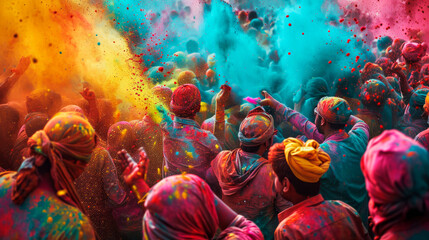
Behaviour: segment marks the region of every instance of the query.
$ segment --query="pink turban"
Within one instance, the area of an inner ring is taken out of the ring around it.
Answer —
[[[426,53],[427,47],[428,47],[426,43],[422,43],[418,42],[412,40],[404,44],[402,51],[402,54],[405,59],[409,61],[416,62],[420,61],[420,60]]]
[[[372,139],[369,143],[367,149],[361,161],[361,167],[365,177],[366,187],[370,196],[369,209],[374,222],[374,232],[380,236],[388,229],[399,222],[405,220],[408,213],[414,212],[429,215],[429,159],[427,150],[413,140],[397,130],[386,130],[379,136]]]
[[[177,175],[165,178],[155,185],[149,192],[145,203],[146,211],[143,221],[144,239],[211,239],[214,235],[218,227],[219,223],[218,217],[216,212],[214,195],[209,186],[200,178],[194,175],[189,174],[185,175]]]

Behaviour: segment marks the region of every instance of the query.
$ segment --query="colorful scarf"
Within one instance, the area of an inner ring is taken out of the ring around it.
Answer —
[[[90,159],[92,152],[96,145],[95,131],[83,115],[77,113],[65,112],[60,112],[53,117],[46,125],[43,130],[36,132],[28,141],[28,145],[32,151],[33,157],[29,158],[20,169],[17,174],[16,183],[13,189],[12,200],[17,204],[21,204],[25,199],[34,189],[38,184],[36,180],[40,177],[37,174],[37,167],[44,165],[45,161],[49,160],[51,166],[50,173],[58,196],[64,201],[69,204],[77,207],[83,211],[80,201],[73,184],[72,174],[73,169],[83,169]],[[25,187],[28,179],[32,179],[36,184],[29,187]],[[85,164],[78,164],[73,161],[79,161]]]
[[[218,217],[216,212],[214,195],[209,186],[200,178],[191,174],[185,175],[177,175],[168,177],[162,180],[153,187],[148,194],[145,204],[146,210],[143,220],[144,239],[211,239],[214,235],[218,227],[219,223]]]
[[[361,160],[361,167],[365,177],[366,187],[370,196],[369,209],[374,222],[374,232],[380,236],[387,230],[397,223],[406,219],[408,213],[412,213],[429,214],[429,159],[428,152],[415,141],[396,130],[386,130],[380,136],[376,137],[369,142],[367,150]]]

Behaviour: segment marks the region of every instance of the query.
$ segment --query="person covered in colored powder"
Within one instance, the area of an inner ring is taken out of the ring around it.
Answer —
[[[28,144],[31,149],[31,157],[26,159],[21,166],[18,172],[2,172],[0,179],[0,225],[0,239],[96,239],[89,219],[85,216],[85,212],[74,187],[73,182],[84,170],[90,160],[92,151],[96,145],[96,138],[95,131],[83,115],[68,112],[55,115],[46,125],[43,130],[38,131],[28,139]]]
[[[191,173],[205,179],[206,170],[210,167],[210,163],[222,149],[219,143],[214,135],[208,131],[202,130],[199,125],[195,121],[195,115],[199,112],[201,103],[201,97],[200,92],[197,87],[191,84],[185,84],[178,87],[173,93],[170,104],[171,111],[174,115],[174,121],[169,117],[165,109],[158,105],[158,110],[162,113],[163,118],[160,124],[163,134],[163,150],[164,158],[163,177],[184,173]]]
[[[429,92],[429,88],[423,88],[412,92],[409,103],[406,109],[401,123],[400,124],[400,130],[406,135],[412,138],[414,138],[421,132],[427,129],[429,126],[427,122],[428,116],[424,110],[425,100],[426,97]]]
[[[419,133],[414,139],[416,141],[426,148],[429,152],[429,128]],[[429,115],[429,92],[426,96],[425,101],[425,105],[424,103],[423,108],[426,114]]]
[[[119,179],[120,186],[125,192],[127,200],[126,204],[114,207],[112,213],[116,223],[116,225],[123,240],[130,239],[142,239],[142,229],[141,222],[144,212],[138,204],[135,196],[124,182],[122,176],[123,170],[122,165],[117,153],[121,150],[124,149],[131,154],[134,159],[138,159],[139,153],[138,149],[140,146],[136,142],[136,138],[131,124],[125,121],[121,121],[114,124],[109,128],[107,142],[107,149],[115,165]]]
[[[278,216],[280,223],[275,232],[275,240],[290,239],[371,239],[360,218],[356,210],[344,202],[337,200],[325,200],[323,196],[319,193],[322,175],[325,174],[330,166],[330,158],[328,154],[323,151],[315,140],[309,140],[305,142],[295,138],[288,138],[281,143],[277,143],[270,148],[268,159],[272,163],[275,176],[275,182],[276,190],[286,199],[292,202],[294,206],[281,212]]]
[[[248,116],[242,121],[238,136],[240,140],[240,148],[229,151],[222,151],[218,155],[212,162],[208,174],[207,181],[219,184],[222,190],[222,200],[235,211],[252,221],[260,228],[264,235],[264,239],[273,239],[273,233],[278,224],[277,214],[282,211],[291,206],[291,203],[282,198],[275,190],[274,185],[274,176],[271,165],[267,163],[269,161],[262,156],[269,149],[272,144],[275,132],[274,123],[272,116],[265,112],[262,107],[257,107],[249,112]]]
[[[400,240],[409,239],[427,239],[429,235],[429,171],[429,156],[427,151],[415,141],[396,130],[386,130],[379,136],[371,140],[368,145],[368,148],[361,161],[361,166],[365,177],[366,185],[370,198],[369,209],[373,224],[373,230],[377,239],[383,240],[390,239]]]
[[[328,172],[321,177],[321,193],[325,199],[332,200],[340,200],[350,205],[358,211],[365,225],[367,225],[368,209],[368,198],[365,186],[365,182],[360,167],[360,160],[366,149],[368,143],[369,133],[369,127],[365,122],[352,115],[352,112],[346,100],[336,97],[325,97],[320,100],[315,110],[315,124],[312,123],[300,113],[293,110],[280,103],[264,91],[265,99],[261,101],[261,105],[269,106],[275,110],[275,117],[281,121],[288,121],[309,139],[313,139],[320,143],[320,147],[331,157],[331,163]],[[346,126],[352,129],[346,132]]]
[[[145,214],[143,218],[143,239],[212,239],[217,235],[216,239],[228,239],[263,240],[263,236],[257,225],[231,210],[227,205],[214,194],[207,183],[197,176],[192,174],[185,174],[170,176],[162,180],[150,189],[144,179],[146,178],[149,161],[145,152],[140,148],[140,158],[137,164],[125,150],[120,151],[118,155],[122,162],[124,170],[123,174],[124,180],[130,187],[139,200],[139,203],[144,203]]]
[[[383,112],[387,99],[387,92],[388,90],[384,83],[378,80],[372,79],[365,82],[365,83],[361,88],[360,98],[362,103],[362,108],[359,109],[359,113],[355,116],[364,121],[369,127],[369,138],[371,139],[376,136],[380,135],[383,130],[392,128],[392,116],[387,113],[388,112]]]

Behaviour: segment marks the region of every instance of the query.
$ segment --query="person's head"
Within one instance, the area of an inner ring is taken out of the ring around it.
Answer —
[[[409,104],[409,111],[412,119],[427,119],[427,113],[425,112],[423,107],[425,103],[425,99],[429,90],[428,88],[421,88],[423,89],[419,89],[413,93],[410,99]]]
[[[167,77],[166,71],[164,71],[163,67],[159,66],[155,66],[155,67],[150,68],[147,73],[148,80],[150,80],[153,84],[157,84],[165,80],[166,80],[166,75]]]
[[[152,90],[156,97],[164,104],[168,107],[169,107],[169,103],[171,102],[171,98],[173,93],[171,89],[165,86],[159,85],[153,87]]]
[[[46,113],[50,117],[54,115],[60,110],[62,104],[62,100],[61,95],[49,89],[36,89],[29,94],[26,99],[27,112],[29,113],[34,112],[39,112]]]
[[[136,150],[135,138],[131,124],[125,121],[121,121],[111,125],[108,131],[107,140],[107,148],[112,158],[116,158],[117,152],[123,149],[127,150],[130,154]]]
[[[182,68],[186,67],[186,63],[187,59],[186,58],[186,54],[183,52],[180,51],[173,54],[172,59],[173,62],[178,68]]]
[[[269,149],[272,144],[274,133],[275,135],[274,122],[273,118],[270,114],[266,113],[262,107],[257,107],[249,112],[246,118],[241,122],[239,130],[238,136],[240,143],[240,147],[243,151],[247,152],[256,153],[261,155]]]
[[[189,118],[193,119],[200,110],[201,104],[201,95],[199,89],[195,85],[189,84],[184,84],[175,89],[172,96],[170,104],[170,108],[173,113],[178,117]]]
[[[419,62],[423,56],[425,56],[427,48],[428,48],[427,44],[422,42],[418,40],[411,40],[411,41],[404,43],[404,45],[402,49],[402,55],[407,63],[412,63]]]
[[[263,21],[261,19],[257,18],[254,19],[250,21],[252,22],[249,23],[249,27],[255,28],[256,30],[261,31],[261,30],[263,26]]]
[[[143,227],[144,235],[151,239],[191,239],[197,236],[204,236],[205,239],[210,239],[214,236],[219,225],[219,216],[217,215],[215,197],[209,186],[200,178],[191,174],[171,176],[163,179],[151,188],[147,196],[145,203],[146,212],[143,218]]]
[[[366,81],[364,85],[361,88],[360,96],[360,100],[364,106],[368,109],[377,110],[375,109],[380,109],[384,104],[387,98],[388,90],[384,83],[378,80],[372,79],[367,81]]]
[[[393,62],[395,62],[401,55],[403,43],[406,41],[402,39],[395,39],[391,45],[386,50],[386,57],[387,57]]]
[[[385,36],[380,38],[377,40],[377,47],[379,51],[385,50],[388,47],[393,43],[393,39],[389,36]]]
[[[186,84],[193,84],[196,79],[196,74],[195,76],[194,72],[187,70],[188,71],[184,71],[180,72],[177,78],[177,82],[179,86]]]
[[[195,73],[196,77],[196,78],[201,79],[203,78],[208,68],[208,65],[205,59],[198,53],[192,53],[187,56],[187,63],[188,69]]]
[[[64,201],[79,208],[84,211],[81,205],[73,184],[73,180],[77,178],[88,164],[91,158],[92,152],[96,145],[96,136],[95,131],[85,117],[81,114],[74,112],[60,112],[50,119],[42,130],[38,131],[31,136],[28,141],[28,145],[31,150],[31,157],[25,160],[17,174],[17,179],[23,180],[17,182],[12,191],[12,200],[17,204],[21,204],[27,197],[37,186],[41,178],[51,181],[56,192],[61,191],[63,192],[59,197]],[[29,181],[36,183],[29,186],[23,186]]]
[[[238,14],[238,19],[240,23],[241,24],[246,23],[247,19],[247,13],[244,11],[240,11]]]
[[[248,20],[251,21],[254,19],[258,18],[257,12],[252,10],[252,12],[251,10],[248,14]]]
[[[390,69],[393,63],[392,60],[386,57],[382,57],[378,59],[377,59],[375,63],[382,68],[383,71],[385,76],[390,76],[392,73]]]
[[[28,137],[32,136],[34,133],[38,131],[43,129],[47,122],[48,122],[49,118],[47,115],[47,114],[42,113],[38,113],[34,112],[35,113],[31,113],[26,116],[24,121],[25,131]]]
[[[328,170],[330,163],[330,156],[322,150],[317,142],[313,140],[310,140],[305,143],[299,139],[293,138],[289,138],[280,143],[275,144],[269,149],[268,160],[272,165],[275,175],[275,185],[276,191],[282,195],[282,197],[295,203],[297,199],[304,199],[319,194],[320,188],[320,179],[324,173]]]
[[[325,79],[320,77],[316,77],[309,79],[306,84],[305,94],[304,98],[306,99],[311,98],[317,98],[319,99],[328,95],[329,94],[328,85]]]
[[[360,85],[359,80],[360,77],[358,71],[350,72],[352,71],[342,71],[342,75],[337,79],[334,82],[334,84],[335,96],[342,97],[346,97],[353,98],[357,96],[357,88],[358,90]]]
[[[369,210],[374,222],[374,231],[376,235],[380,236],[393,226],[401,222],[406,222],[415,217],[427,215],[429,210],[428,206],[429,200],[429,156],[427,150],[415,141],[397,130],[386,130],[380,135],[372,139],[369,143],[366,151],[361,160],[361,167],[365,180],[365,185],[370,199],[369,206]]]
[[[351,116],[352,112],[349,105],[346,100],[336,97],[323,97],[319,102],[315,110],[315,123],[317,128],[320,133],[325,134],[329,134],[330,132],[334,132],[339,131],[344,129],[346,124]]]
[[[384,74],[383,69],[378,65],[373,63],[367,62],[369,63],[366,63],[363,70],[361,70],[361,83],[365,83],[368,80],[376,78],[375,76],[376,76],[379,74],[383,75]]]
[[[199,45],[197,41],[193,39],[191,39],[186,42],[186,49],[188,53],[188,54],[195,53],[199,52]]]

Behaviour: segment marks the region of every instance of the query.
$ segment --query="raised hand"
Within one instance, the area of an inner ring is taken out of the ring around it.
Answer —
[[[146,177],[149,161],[146,154],[143,149],[144,148],[140,148],[139,151],[140,152],[140,156],[139,163],[136,163],[132,158],[127,152],[126,150],[122,150],[118,152],[118,156],[121,161],[121,164],[124,169],[123,173],[122,173],[124,180],[126,184],[131,186],[132,185],[138,180],[145,180],[145,175]]]
[[[227,102],[229,99],[231,91],[231,87],[225,84],[224,84],[219,88],[221,88],[220,92],[217,94],[216,99],[216,103],[222,105],[220,106],[225,106]]]
[[[90,88],[84,88],[82,92],[80,92],[80,93],[84,99],[88,101],[88,102],[93,101],[95,101],[96,98],[95,93],[94,91],[89,89]]]
[[[268,106],[274,109],[276,109],[280,104],[280,102],[279,102],[275,99],[269,94],[265,91],[260,92],[265,99],[262,100],[258,103],[262,106]]]

